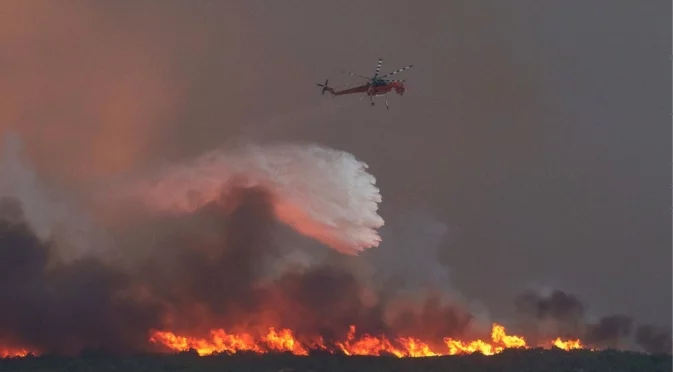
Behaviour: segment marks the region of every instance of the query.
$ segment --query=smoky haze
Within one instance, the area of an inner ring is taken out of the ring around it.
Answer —
[[[281,255],[273,237],[278,227],[274,214],[271,194],[262,188],[232,189],[221,199],[182,216],[160,217],[146,221],[146,230],[153,224],[164,225],[164,233],[158,237],[152,255],[127,267],[92,256],[72,262],[54,264],[50,262],[56,250],[50,243],[41,241],[29,227],[22,210],[21,202],[12,198],[2,198],[0,233],[2,268],[0,292],[5,300],[0,325],[3,341],[43,353],[74,354],[89,350],[120,354],[153,350],[148,337],[152,330],[170,329],[181,333],[199,335],[217,327],[233,331],[264,332],[266,326],[289,327],[301,337],[322,337],[326,340],[344,340],[351,324],[357,324],[361,331],[393,336],[405,335],[428,338],[438,344],[442,337],[466,335],[472,317],[456,303],[446,303],[435,296],[400,307],[378,299],[363,300],[365,290],[377,292],[376,288],[366,288],[351,270],[339,264],[325,263],[308,267],[287,268],[276,278],[267,278],[264,258]],[[224,209],[221,204],[235,207]]]
[[[92,201],[102,187],[167,163],[173,164],[202,155],[233,139],[315,142],[351,153],[368,163],[382,193],[381,217],[397,229],[381,228],[382,244],[365,257],[367,270],[358,268],[355,275],[316,273],[349,286],[369,279],[378,286],[415,288],[429,282],[437,289],[483,310],[481,317],[511,320],[522,316],[511,303],[527,287],[559,288],[582,299],[583,315],[600,328],[600,317],[622,314],[645,326],[629,333],[654,350],[670,341],[670,334],[656,327],[671,325],[670,134],[669,4],[627,2],[550,4],[526,1],[484,3],[429,1],[417,4],[398,1],[360,3],[355,9],[332,2],[221,2],[215,3],[74,1],[63,3],[13,1],[3,2],[0,40],[10,51],[0,56],[5,79],[0,86],[0,133],[17,132],[44,191],[75,210],[88,210],[84,216],[56,204],[22,195],[8,195],[23,200],[23,213],[31,224],[3,234],[3,255],[25,255],[10,280],[24,291],[5,286],[3,296],[35,292],[18,303],[41,314],[41,305],[64,309],[63,316],[88,310],[84,295],[100,296],[90,303],[110,309],[85,322],[69,348],[90,343],[115,350],[138,345],[147,336],[140,328],[167,325],[156,318],[166,304],[142,302],[145,289],[136,287],[133,272],[152,255],[154,245],[178,224],[190,239],[200,231],[199,223],[159,220],[139,232],[123,220],[132,213],[112,212]],[[390,111],[349,98],[320,96],[315,82],[350,82],[340,69],[371,75],[380,56],[385,72],[413,63],[416,67],[404,72],[408,87],[404,97],[391,97]],[[281,229],[273,239],[255,233],[255,241],[281,245],[279,260],[311,263],[343,259],[321,245]],[[58,349],[54,335],[40,335],[19,307],[5,330],[27,342]],[[143,325],[102,345],[90,332],[117,307],[123,305],[121,323]],[[80,296],[70,291],[68,284],[90,274],[103,276]],[[133,287],[133,302],[111,305],[106,295]],[[51,285],[40,274],[49,261],[69,261],[55,275]],[[164,277],[175,256],[161,257],[146,269]],[[627,322],[615,317],[597,334],[621,333]],[[219,232],[213,226],[196,246],[218,245]],[[72,266],[71,257],[94,252],[97,258],[87,266]],[[55,313],[50,330],[57,333],[73,322]],[[294,242],[301,252],[289,258],[281,247]],[[69,227],[50,230],[44,226],[77,219]],[[203,269],[215,280],[222,273]],[[268,271],[279,270],[263,259]],[[252,208],[260,219],[264,208]],[[364,264],[349,259],[348,267]]]
[[[30,228],[20,201],[14,198],[0,199],[0,254],[3,258],[0,277],[0,294],[6,300],[1,312],[0,332],[3,343],[47,354],[71,355],[89,351],[123,354],[163,350],[148,340],[153,331],[169,329],[179,334],[199,336],[220,326],[230,332],[264,333],[266,327],[289,328],[308,346],[318,337],[324,339],[328,348],[336,350],[332,342],[345,339],[351,325],[357,325],[358,332],[396,337],[417,337],[436,347],[446,337],[460,338],[485,337],[483,324],[460,299],[446,299],[440,294],[429,292],[409,296],[403,289],[374,285],[362,279],[349,261],[358,259],[352,256],[311,265],[285,266],[276,277],[269,277],[267,264],[283,254],[277,243],[278,222],[275,217],[273,194],[261,187],[229,189],[220,199],[181,216],[155,216],[136,228],[146,230],[154,224],[163,225],[163,233],[157,236],[150,254],[128,266],[93,255],[67,263],[53,262],[58,250],[49,242],[42,241]],[[633,335],[631,318],[619,315],[606,316],[595,324],[585,318],[584,305],[573,295],[556,290],[549,297],[532,292],[522,294],[515,302],[528,338],[541,341],[557,336],[580,338],[589,346],[628,348],[636,347],[649,352],[669,352],[671,347],[670,329],[642,323]]]

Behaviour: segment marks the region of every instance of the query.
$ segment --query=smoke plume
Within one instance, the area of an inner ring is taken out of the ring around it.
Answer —
[[[635,335],[637,343],[642,346],[645,351],[652,353],[665,353],[669,354],[673,352],[673,347],[671,333],[671,328],[660,327],[652,325],[642,325],[638,327]]]
[[[321,337],[327,341],[345,338],[354,323],[359,331],[396,336],[436,337],[458,336],[468,331],[472,316],[459,305],[434,296],[409,302],[389,289],[384,297],[362,280],[350,254],[335,260],[277,268],[279,275],[268,275],[282,253],[278,233],[288,225],[300,233],[329,245],[340,252],[354,254],[381,241],[375,229],[384,222],[376,213],[380,196],[365,166],[349,154],[313,145],[278,145],[274,146],[250,146],[207,154],[191,163],[168,167],[149,179],[130,183],[128,188],[116,189],[113,197],[141,198],[152,213],[140,213],[117,225],[108,226],[117,254],[103,257],[93,247],[76,260],[60,261],[60,246],[70,244],[62,236],[33,223],[32,202],[42,199],[47,207],[53,200],[44,193],[35,193],[44,199],[33,198],[32,194],[5,192],[0,213],[0,254],[3,258],[0,273],[0,295],[5,301],[0,313],[0,344],[26,348],[42,353],[73,354],[92,349],[112,353],[146,351],[156,347],[148,341],[151,330],[170,330],[199,336],[218,326],[231,331],[262,331],[270,326],[293,329],[299,337]],[[6,175],[17,176],[30,171],[25,161],[21,167],[3,166]],[[40,180],[33,179],[37,191]],[[104,242],[89,240],[92,245]]]
[[[415,250],[415,255],[428,255],[407,275],[424,277],[406,286],[389,285],[396,280],[406,283],[403,261],[412,260],[414,256],[372,255],[380,240],[375,228],[384,224],[376,212],[380,197],[366,166],[348,154],[313,145],[246,146],[212,152],[190,163],[174,165],[111,190],[111,200],[143,201],[114,224],[104,219],[93,221],[67,209],[69,218],[48,218],[56,196],[35,177],[18,152],[17,142],[13,142],[0,170],[5,177],[0,198],[0,311],[0,347],[9,345],[43,353],[74,354],[89,350],[120,354],[166,349],[149,341],[154,331],[168,331],[199,338],[214,329],[263,335],[270,327],[291,329],[301,342],[322,338],[327,345],[346,338],[355,324],[357,336],[366,333],[395,337],[417,337],[432,347],[443,345],[443,338],[488,338],[474,312],[460,296],[438,292],[449,278],[430,259],[448,231],[430,218],[415,219],[424,228],[415,240],[409,231],[409,245],[422,240],[427,248]],[[630,317],[611,316],[593,324],[585,319],[586,306],[576,297],[557,290],[548,296],[532,293],[523,294],[516,302],[520,313],[533,328],[551,324],[569,336],[579,337],[594,345],[622,347],[621,339],[632,334]],[[286,264],[285,254],[295,251],[294,241],[289,249],[281,233],[294,228],[300,239],[315,240],[330,245],[326,259]],[[644,351],[670,350],[670,331],[640,325],[634,340]],[[76,240],[57,231],[85,220],[86,239]],[[86,247],[75,259],[62,260],[62,254],[75,242]],[[113,249],[116,254],[100,255],[99,244]],[[104,226],[107,234],[97,234],[87,230]],[[400,236],[398,228],[386,235],[389,240]],[[377,256],[382,261],[368,267],[368,260]],[[429,284],[435,291],[422,291]],[[404,220],[407,228],[415,225]]]
[[[269,326],[292,329],[298,336],[307,338],[322,337],[328,342],[345,338],[351,324],[358,324],[358,331],[395,336],[402,335],[429,338],[441,343],[441,337],[463,335],[469,328],[471,316],[458,305],[431,298],[398,306],[392,300],[367,298],[366,293],[376,288],[366,288],[350,270],[338,264],[325,263],[315,266],[287,268],[278,279],[265,280],[265,258],[276,254],[273,233],[279,227],[274,212],[274,202],[266,189],[256,188],[230,188],[216,200],[190,213],[157,217],[163,226],[169,227],[158,240],[149,258],[138,262],[131,268],[105,263],[93,257],[51,267],[47,264],[54,247],[37,238],[21,215],[21,203],[15,199],[4,198],[0,236],[2,263],[0,292],[5,300],[0,315],[0,333],[3,341],[44,353],[72,354],[91,349],[111,353],[124,353],[152,350],[153,345],[148,342],[148,331],[167,329],[189,335],[205,335],[211,328],[221,327],[229,331],[263,332]]]
[[[0,160],[0,196],[12,197],[23,201],[22,209],[33,230],[41,239],[45,239],[51,235],[54,221],[58,216],[53,204],[45,197],[44,192],[40,187],[35,173],[30,169],[21,155],[22,145],[19,137],[14,133],[9,132],[3,137],[2,156]]]
[[[636,327],[636,320],[629,316],[620,314],[614,314],[600,317],[597,321],[589,321],[587,314],[587,306],[575,295],[559,290],[554,290],[549,293],[543,294],[532,291],[524,292],[515,299],[516,310],[528,328],[528,333],[540,337],[547,337],[551,334],[558,334],[562,337],[581,338],[585,344],[598,348],[629,348],[634,343],[640,349],[650,353],[671,353],[673,336],[670,328],[645,324],[641,324]]]
[[[130,299],[117,298],[128,285],[130,278],[121,272],[108,267],[93,259],[85,259],[55,268],[48,268],[49,259],[55,252],[51,243],[42,241],[26,222],[21,201],[13,198],[1,198],[0,203],[0,282],[0,296],[4,305],[0,308],[0,340],[11,345],[57,353],[70,354],[89,348],[108,350],[112,352],[122,352],[141,348],[147,339],[140,327],[151,326],[155,310],[147,304],[141,305]]]

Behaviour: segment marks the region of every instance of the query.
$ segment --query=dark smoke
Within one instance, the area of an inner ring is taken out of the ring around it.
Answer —
[[[475,317],[460,306],[448,306],[435,296],[430,296],[419,309],[407,309],[397,314],[393,320],[393,328],[399,334],[405,336],[414,336],[429,340],[440,340],[444,337],[460,338],[469,332]]]
[[[266,332],[269,326],[291,328],[301,340],[321,336],[327,341],[344,339],[351,324],[357,325],[357,333],[416,336],[439,342],[443,336],[459,336],[468,330],[472,318],[453,303],[448,305],[433,297],[412,307],[395,309],[391,299],[366,300],[363,292],[364,286],[343,261],[325,263],[317,266],[286,269],[280,277],[268,277],[269,264],[281,253],[274,236],[281,226],[273,215],[271,194],[260,188],[234,190],[226,194],[227,199],[213,202],[188,215],[156,217],[138,229],[153,229],[152,224],[161,225],[162,229],[146,259],[130,267],[103,262],[92,257],[54,266],[49,258],[55,251],[52,242],[42,242],[29,228],[22,215],[20,203],[13,199],[3,199],[0,227],[0,294],[4,300],[0,312],[0,340],[9,340],[10,344],[49,354],[75,354],[88,350],[116,354],[150,351],[157,347],[148,341],[150,330],[167,330],[188,335],[203,336],[212,328]]]
[[[581,338],[585,345],[597,348],[623,348],[633,339],[637,345],[645,351],[651,353],[671,353],[672,334],[670,328],[659,327],[648,325],[640,325],[634,333],[635,320],[629,316],[617,314],[602,317],[595,323],[586,320],[586,307],[578,297],[560,290],[555,290],[546,296],[530,291],[522,294],[515,299],[516,311],[527,320],[529,324],[537,322],[538,330],[543,333],[540,329],[551,324],[554,332],[565,332],[563,336],[571,338]]]
[[[584,339],[587,344],[596,346],[602,348],[616,348],[620,347],[620,340],[623,340],[629,337],[632,333],[634,321],[632,317],[621,315],[613,315],[609,316],[603,317],[595,324],[588,324],[585,331]]]
[[[584,306],[579,299],[574,296],[558,290],[554,290],[549,296],[542,296],[534,292],[527,292],[519,296],[515,300],[515,305],[518,312],[523,315],[539,321],[552,321],[556,328],[555,333],[559,333],[563,337],[576,337],[580,334],[580,329],[585,312]]]
[[[227,198],[236,198],[238,207],[232,211],[224,210],[220,205],[230,207],[233,203],[229,200],[209,204],[190,215],[177,217],[170,233],[154,252],[155,260],[149,262],[145,272],[152,272],[150,287],[171,291],[160,296],[162,300],[170,298],[170,312],[176,314],[175,321],[167,326],[171,331],[203,334],[213,327],[220,327],[227,330],[264,328],[271,326],[291,329],[301,336],[321,336],[327,341],[344,339],[351,325],[358,325],[357,333],[370,333],[394,336],[402,333],[424,338],[436,333],[439,341],[444,336],[458,336],[466,330],[471,318],[454,305],[445,305],[433,297],[414,307],[414,312],[402,309],[389,320],[386,312],[392,307],[384,298],[370,303],[364,299],[364,286],[348,266],[349,261],[357,258],[342,255],[340,260],[330,260],[318,266],[287,268],[280,277],[268,279],[266,262],[274,262],[281,250],[274,238],[277,231],[285,227],[277,222],[272,210],[273,202],[270,195],[261,188],[251,188],[227,194]],[[194,304],[200,304],[199,310],[194,310]],[[192,224],[188,220],[197,220],[199,224]]]
[[[363,333],[418,337],[433,345],[440,344],[443,337],[471,337],[475,323],[472,315],[460,304],[443,302],[440,296],[431,294],[422,299],[410,300],[394,289],[377,290],[374,296],[352,269],[354,257],[346,256],[317,265],[284,268],[280,275],[269,275],[282,252],[276,234],[285,227],[274,216],[272,194],[261,188],[236,189],[190,214],[144,217],[146,223],[137,225],[138,230],[158,232],[149,253],[129,266],[101,260],[93,256],[65,263],[52,259],[56,251],[53,242],[40,240],[27,224],[19,200],[7,198],[0,199],[0,292],[3,305],[0,309],[0,341],[42,353],[75,354],[88,350],[116,354],[152,351],[158,346],[148,341],[151,330],[165,330],[201,338],[215,327],[229,331],[266,332],[269,326],[292,329],[300,340],[311,340],[320,335],[327,342],[344,339],[351,325],[357,325],[357,334]],[[616,315],[603,318],[595,324],[585,321],[586,308],[578,298],[559,290],[547,296],[529,292],[518,297],[516,303],[519,313],[541,329],[552,323],[555,336],[580,337],[590,346],[622,347],[624,338],[635,336],[635,342],[648,352],[671,352],[670,330],[641,325],[633,335],[633,321],[627,317]],[[125,252],[131,252],[142,244],[130,242]]]
[[[128,287],[130,278],[91,259],[83,259],[67,266],[47,270],[52,249],[50,243],[42,243],[26,225],[20,203],[13,199],[1,198],[0,206],[0,294],[3,304],[0,308],[0,334],[3,340],[10,340],[24,346],[55,353],[74,353],[87,348],[107,350],[111,352],[126,352],[142,347],[146,342],[146,333],[143,328],[155,326],[154,315],[158,311],[147,304],[141,304],[131,299],[121,297],[124,288]]]
[[[643,325],[638,327],[635,335],[637,343],[647,352],[652,353],[665,353],[669,354],[673,352],[671,328],[660,327],[649,325]]]
[[[206,205],[192,214],[169,219],[165,234],[156,246],[142,271],[146,274],[140,279],[153,289],[152,294],[168,306],[169,312],[180,316],[170,326],[192,331],[196,329],[207,330],[218,319],[218,326],[229,328],[262,307],[262,290],[255,284],[263,269],[262,264],[264,257],[275,254],[273,236],[276,225],[269,194],[261,188],[237,189],[227,194],[227,200],[219,200]],[[201,306],[200,311],[206,311],[197,316],[192,312],[195,305]],[[219,206],[227,205],[228,210]]]

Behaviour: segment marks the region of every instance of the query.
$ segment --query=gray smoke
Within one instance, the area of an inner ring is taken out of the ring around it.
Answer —
[[[341,255],[330,249],[325,261],[275,268],[275,275],[269,276],[269,263],[275,263],[287,252],[279,237],[291,227],[306,234],[304,220],[279,212],[279,205],[295,203],[303,216],[311,215],[308,236],[326,243],[349,242],[350,254],[363,248],[375,232],[376,203],[361,205],[356,201],[376,200],[372,179],[352,157],[318,147],[298,147],[294,145],[273,149],[256,147],[230,152],[215,152],[197,161],[194,169],[184,164],[159,172],[158,183],[137,183],[114,196],[146,197],[137,209],[130,210],[108,232],[114,239],[92,233],[82,240],[67,239],[56,231],[88,219],[74,219],[75,213],[49,214],[54,204],[35,177],[25,177],[31,170],[16,157],[4,158],[5,187],[0,198],[0,312],[0,341],[42,353],[75,354],[89,349],[119,354],[155,350],[149,339],[150,330],[163,330],[200,337],[213,328],[252,331],[272,326],[292,329],[301,340],[322,337],[327,341],[344,338],[353,323],[359,332],[422,338],[431,344],[440,344],[443,337],[464,337],[475,330],[475,314],[460,298],[437,291],[409,297],[410,288],[417,292],[428,285],[440,290],[452,290],[446,272],[429,259],[446,240],[447,227],[424,217],[400,222],[411,229],[389,234],[387,238],[410,236],[391,249],[415,253],[399,256],[378,255],[378,279],[392,278],[407,282],[406,276],[423,276],[423,280],[409,282],[407,286],[388,285],[372,279],[377,273],[363,272],[362,259],[376,250],[369,250],[361,256]],[[532,292],[519,297],[520,312],[533,324],[551,321],[561,329],[600,344],[607,344],[632,332],[627,318],[607,317],[594,325],[584,321],[585,306],[575,297],[559,290],[546,297]],[[670,350],[670,331],[640,325],[634,338],[647,351]],[[58,259],[75,241],[85,248],[73,260]],[[98,255],[98,245],[112,246],[121,257]],[[413,262],[419,253],[418,267],[405,267],[403,260]],[[239,171],[226,173],[234,163]],[[70,218],[44,218],[53,214]],[[323,191],[329,200],[318,200]],[[425,245],[423,249],[413,247],[414,243]],[[177,196],[177,208],[170,202]],[[340,217],[354,211],[354,216]]]
[[[128,211],[109,231],[119,258],[98,255],[96,239],[85,240],[91,246],[74,260],[55,260],[70,242],[52,229],[63,221],[40,225],[33,222],[35,199],[48,209],[51,198],[33,199],[33,194],[6,192],[0,212],[0,297],[6,299],[0,313],[0,340],[41,353],[72,354],[90,350],[121,354],[155,349],[149,341],[150,330],[166,330],[200,336],[213,328],[248,331],[271,326],[291,328],[303,338],[343,339],[353,323],[362,332],[425,337],[432,330],[435,337],[459,336],[469,328],[472,316],[458,305],[432,296],[408,303],[392,289],[384,296],[369,296],[377,291],[357,275],[357,257],[344,256],[318,264],[285,267],[270,279],[267,265],[284,253],[277,236],[289,225],[304,233],[303,220],[290,218],[278,206],[291,200],[303,214],[312,216],[309,225],[323,230],[309,230],[309,236],[327,242],[347,242],[351,253],[366,245],[376,243],[377,239],[365,241],[375,234],[377,194],[372,177],[363,172],[363,166],[348,155],[318,147],[279,146],[273,151],[256,148],[225,153],[217,152],[201,159],[194,170],[183,164],[160,173],[159,184],[136,182],[133,196],[145,196],[147,203]],[[169,191],[183,208],[192,191],[197,191],[195,204],[183,209],[164,208],[170,200],[148,191]],[[6,173],[19,175],[29,167],[25,164]],[[220,173],[234,164],[240,171]],[[210,179],[213,193],[203,197]],[[323,191],[328,199],[319,200]],[[152,208],[142,213],[144,205]]]
[[[515,299],[515,304],[517,312],[528,326],[530,333],[532,324],[536,329],[534,333],[547,337],[551,334],[556,334],[566,338],[580,338],[585,345],[597,348],[628,348],[635,343],[639,349],[651,353],[671,353],[671,344],[673,337],[670,327],[663,327],[646,324],[636,325],[636,320],[629,316],[618,314],[603,316],[596,322],[587,321],[587,307],[578,297],[560,290],[553,290],[548,295],[532,291],[524,292]]]

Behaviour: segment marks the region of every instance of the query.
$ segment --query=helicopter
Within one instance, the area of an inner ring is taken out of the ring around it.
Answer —
[[[409,65],[384,75],[379,75],[383,60],[380,58],[377,65],[374,76],[370,78],[365,77],[361,75],[345,71],[341,72],[363,79],[367,82],[355,87],[337,91],[333,88],[328,86],[328,79],[326,79],[324,84],[316,84],[322,88],[322,94],[329,92],[334,96],[361,93],[366,93],[370,100],[371,106],[375,105],[373,97],[384,96],[385,100],[386,108],[389,109],[387,94],[393,91],[401,96],[405,93],[406,89],[404,84],[404,80],[387,80],[386,77],[394,75],[413,67],[413,65]]]

